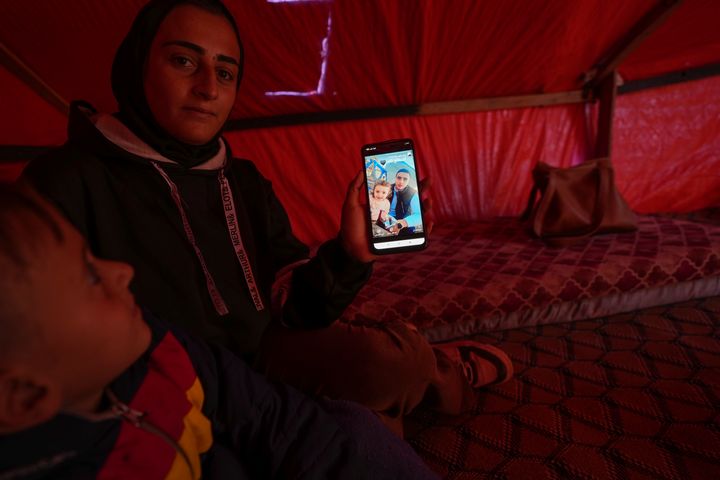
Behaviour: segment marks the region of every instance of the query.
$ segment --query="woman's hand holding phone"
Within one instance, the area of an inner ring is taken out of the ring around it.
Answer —
[[[368,226],[366,219],[367,200],[365,179],[363,170],[360,170],[349,185],[342,209],[340,238],[342,246],[349,255],[362,262],[372,262],[380,257],[372,253],[370,249]],[[429,176],[418,182],[419,193],[423,203],[425,228],[427,237],[431,233],[434,223],[433,218],[431,192],[431,180]],[[407,228],[407,223],[403,220],[399,221]]]
[[[340,241],[347,254],[362,262],[370,262],[375,260],[379,257],[371,253],[369,243],[369,237],[367,231],[368,227],[366,223],[366,199],[364,174],[361,169],[349,185],[342,209],[341,220]]]
[[[418,186],[423,205],[425,227],[428,237],[433,229],[434,221],[434,217],[432,209],[432,198],[430,194],[432,187],[432,181],[429,176],[419,181]]]

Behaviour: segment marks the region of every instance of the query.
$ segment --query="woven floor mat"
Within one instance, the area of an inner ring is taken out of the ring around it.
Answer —
[[[419,409],[407,420],[406,431],[408,440],[434,470],[447,479],[507,478],[512,479],[702,479],[720,478],[720,296],[591,320],[489,333],[473,338],[502,347],[512,358],[517,375],[506,384],[480,391],[474,413],[456,417],[447,417]]]

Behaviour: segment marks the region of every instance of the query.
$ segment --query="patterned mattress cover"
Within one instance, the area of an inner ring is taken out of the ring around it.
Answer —
[[[376,261],[374,275],[344,314],[342,320],[357,323],[371,323],[400,318],[419,327],[431,341],[441,341],[481,332],[590,318],[691,299],[720,294],[720,225],[690,221],[664,216],[640,216],[638,231],[632,233],[600,235],[574,246],[561,248],[550,247],[528,235],[522,223],[513,217],[468,224],[453,223],[437,226],[430,237],[430,246],[423,252],[389,257]]]

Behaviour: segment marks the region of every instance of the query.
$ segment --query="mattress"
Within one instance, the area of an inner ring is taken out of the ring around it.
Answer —
[[[344,314],[341,321],[367,323],[401,319],[417,326],[432,341],[442,341],[484,332],[554,323],[575,321],[720,294],[720,225],[665,216],[639,216],[638,231],[630,233],[599,235],[571,247],[551,247],[529,236],[521,222],[514,218],[502,218],[476,223],[447,223],[436,227],[431,236],[428,248],[422,252],[384,257],[376,262],[373,276]]]

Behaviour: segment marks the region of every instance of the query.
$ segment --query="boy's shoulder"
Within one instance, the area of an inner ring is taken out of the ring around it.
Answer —
[[[87,417],[62,413],[34,428],[0,437],[0,446],[6,454],[0,460],[0,478],[63,478],[92,478],[106,476],[117,478],[130,478],[139,472],[144,472],[148,478],[163,478],[167,472],[190,468],[187,458],[195,469],[200,468],[200,456],[213,447],[213,424],[203,410],[208,400],[188,348],[194,342],[148,312],[143,313],[152,333],[151,345],[143,354],[106,388],[106,405],[101,413]]]
[[[161,368],[165,370],[166,364],[174,363],[174,369],[183,374],[187,371],[195,371],[195,365],[190,359],[192,351],[198,350],[197,341],[179,329],[153,315],[149,310],[143,308],[143,316],[152,333],[150,345],[143,357],[139,359],[139,363],[146,363],[154,368]]]
[[[125,405],[141,419],[139,424],[134,424],[133,419],[122,423],[112,451],[104,461],[103,470],[118,473],[121,478],[128,467],[134,472],[141,471],[171,472],[180,473],[188,468],[201,469],[201,456],[214,446],[212,417],[206,412],[209,404],[217,402],[213,395],[208,398],[207,382],[200,367],[212,363],[203,357],[200,343],[144,309],[143,315],[152,333],[151,343],[146,352],[117,379],[108,388],[121,404]],[[133,465],[126,465],[126,458],[133,460]]]
[[[152,337],[150,345],[143,357],[136,363],[145,364],[153,368],[157,369],[179,385],[186,386],[207,372],[213,360],[212,353],[208,345],[192,336],[188,333],[157,317],[149,310],[143,308],[143,316],[151,331]]]

